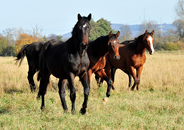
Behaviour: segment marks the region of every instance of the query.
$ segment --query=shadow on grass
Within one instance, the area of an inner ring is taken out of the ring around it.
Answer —
[[[23,90],[21,90],[14,88],[10,88],[12,89],[5,89],[5,93],[11,94],[14,93],[23,93]]]
[[[0,114],[4,114],[9,112],[10,111],[2,107],[0,107]]]

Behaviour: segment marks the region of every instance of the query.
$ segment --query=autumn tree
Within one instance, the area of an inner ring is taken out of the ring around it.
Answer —
[[[15,49],[17,53],[18,53],[23,46],[23,45],[30,44],[34,42],[38,42],[38,38],[35,37],[31,35],[29,35],[25,33],[21,34],[20,34],[19,38],[15,41]]]

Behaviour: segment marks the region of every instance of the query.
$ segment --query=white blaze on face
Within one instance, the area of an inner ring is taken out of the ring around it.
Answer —
[[[148,39],[150,43],[151,51],[152,49],[152,55],[154,52],[153,43],[153,39],[150,35],[148,38]]]
[[[83,27],[84,28],[88,25],[84,24]]]

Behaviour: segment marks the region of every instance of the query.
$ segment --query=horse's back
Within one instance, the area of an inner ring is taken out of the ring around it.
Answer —
[[[65,46],[66,43],[65,43],[61,41],[57,41],[51,40],[53,41],[46,42],[44,48],[45,50],[44,59],[46,63],[47,68],[51,74],[53,74],[55,77],[60,78],[64,75],[63,64],[66,64],[61,61],[63,61],[63,57]]]

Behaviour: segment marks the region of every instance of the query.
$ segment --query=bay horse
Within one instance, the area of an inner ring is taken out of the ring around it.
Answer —
[[[117,69],[118,68],[112,67],[111,70],[111,75],[112,81],[114,84],[115,77],[115,73]],[[132,86],[131,85],[132,80],[131,77],[132,77],[130,73],[128,72],[130,71],[125,70],[121,70],[128,75],[129,80],[128,87]],[[120,44],[125,45],[129,44],[136,40],[136,38],[133,40],[129,40],[121,42]],[[95,78],[98,79],[98,77]],[[114,87],[113,88],[114,90]]]
[[[107,89],[106,97],[108,97],[110,96],[110,92],[111,86],[112,85],[111,80],[106,74],[103,69],[104,68],[106,64],[106,60],[105,56],[109,53],[113,56],[113,60],[117,60],[116,61],[120,59],[119,50],[119,42],[118,38],[120,33],[119,31],[115,34],[114,35],[111,31],[108,36],[102,36],[93,41],[90,42],[88,47],[87,52],[89,57],[90,63],[88,70],[88,81],[90,84],[90,81],[92,73],[94,73],[105,80],[106,81],[108,86]],[[104,99],[105,101],[105,98]]]
[[[34,43],[24,45],[21,49],[17,55],[15,61],[16,59],[16,63],[20,62],[19,63],[19,67],[20,66],[24,57],[26,56],[28,64],[28,74],[27,78],[30,86],[31,92],[35,91],[36,89],[36,85],[35,85],[33,77],[36,72],[39,71],[39,55],[42,47],[44,43],[45,42],[32,42]]]
[[[145,54],[146,48],[152,56],[153,52],[154,54],[153,41],[154,41],[153,36],[154,31],[153,31],[150,33],[146,30],[144,34],[141,35],[137,38],[131,43],[130,44],[120,45],[119,50],[120,56],[121,56],[120,60],[116,61],[114,61],[112,55],[108,54],[106,57],[107,63],[106,61],[105,71],[108,77],[111,79],[111,69],[112,67],[119,68],[119,69],[127,71],[129,73],[130,73],[134,80],[134,83],[131,89],[133,91],[136,85],[137,90],[139,90],[140,78],[141,73],[143,68],[143,66],[146,61],[146,56]]]
[[[88,39],[91,27],[90,22],[91,18],[91,14],[90,14],[86,17],[82,17],[79,13],[78,15],[78,20],[74,27],[72,31],[72,37],[65,42],[58,42],[54,40],[51,40],[45,43],[40,54],[40,61],[39,59],[40,70],[38,74],[38,80],[40,80],[39,90],[37,98],[38,99],[42,96],[41,110],[43,110],[45,106],[44,99],[45,94],[47,89],[47,86],[49,82],[49,78],[51,74],[59,79],[58,88],[59,86],[59,94],[63,108],[65,112],[68,110],[65,99],[65,81],[68,80],[68,83],[70,91],[70,97],[72,104],[72,109],[71,111],[74,115],[75,111],[75,104],[76,94],[74,86],[74,79],[77,75],[78,76],[84,88],[84,101],[82,107],[80,111],[81,114],[85,114],[86,112],[88,97],[90,89],[90,85],[88,81],[87,68],[88,70],[89,63],[89,59],[87,53]]]
[[[115,73],[117,69],[118,68],[112,67],[111,69],[111,73],[112,83],[114,83],[115,77]],[[132,77],[130,73],[126,70],[121,70],[128,75],[129,81],[128,85],[130,88],[132,80],[131,77]],[[100,84],[103,82],[103,78],[102,77],[100,81],[100,77],[96,75],[95,74],[95,78],[97,82],[97,83],[99,86],[100,88]],[[133,42],[136,38],[133,40],[129,40],[121,42],[120,44],[125,45]],[[115,89],[113,85],[112,87],[113,91]]]

